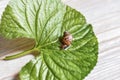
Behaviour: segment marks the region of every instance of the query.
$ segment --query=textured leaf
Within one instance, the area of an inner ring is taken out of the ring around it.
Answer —
[[[98,48],[98,43],[96,38],[93,32],[92,27],[91,25],[86,23],[85,17],[79,12],[72,8],[63,4],[60,0],[11,0],[7,7],[6,8],[4,13],[3,14],[0,26],[0,33],[1,35],[11,39],[13,38],[24,37],[31,38],[35,39],[36,43],[36,48],[39,48],[40,52],[40,55],[38,56],[23,67],[20,73],[20,79],[23,80],[80,80],[84,79],[87,74],[91,71],[96,64],[97,60]],[[64,31],[67,31],[71,33],[73,37],[73,40],[71,46],[66,50],[60,50],[60,43],[59,38],[64,35],[63,34]]]
[[[84,27],[87,27],[84,32],[86,33],[80,35],[83,37],[79,37],[80,39],[75,40],[70,48],[66,50],[61,50],[61,51],[56,49],[54,45],[56,44],[53,44],[47,48],[45,49],[41,49],[41,53],[40,56],[33,60],[28,63],[22,70],[20,74],[22,75],[20,76],[22,80],[55,80],[80,80],[84,79],[84,78],[93,68],[96,64],[97,60],[97,55],[98,51],[97,44],[98,46],[96,38],[93,33],[91,27],[91,25],[87,25]],[[76,44],[76,48],[75,46]],[[81,31],[82,33],[82,30]]]

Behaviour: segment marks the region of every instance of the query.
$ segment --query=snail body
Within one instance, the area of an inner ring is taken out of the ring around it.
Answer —
[[[69,32],[65,31],[62,39],[61,40],[61,48],[64,49],[65,49],[71,45],[73,38],[71,34]]]

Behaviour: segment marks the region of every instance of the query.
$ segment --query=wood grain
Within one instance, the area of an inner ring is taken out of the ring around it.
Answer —
[[[93,25],[94,31],[97,37],[98,37],[99,45],[99,55],[98,62],[95,68],[91,72],[85,79],[86,80],[120,80],[120,0],[83,0],[63,0],[63,2],[76,9],[85,15],[87,22]],[[30,60],[33,57],[29,55],[18,59],[5,62],[6,61],[0,61],[0,80],[13,80],[5,77],[11,76],[18,72],[24,64]],[[0,3],[0,13],[1,15],[5,7],[9,0],[1,0]],[[0,41],[1,43],[1,38]],[[1,44],[3,45],[2,42]]]

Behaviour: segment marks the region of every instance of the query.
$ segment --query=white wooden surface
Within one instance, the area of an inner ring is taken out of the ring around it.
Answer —
[[[99,43],[99,55],[98,62],[95,68],[91,72],[85,79],[86,80],[120,80],[120,0],[63,0],[63,2],[67,4],[76,9],[84,14],[87,20],[87,22],[92,24],[94,29],[94,31],[97,37],[98,37]],[[30,55],[14,60],[8,61],[0,61],[0,80],[11,80],[13,79],[9,77],[9,76],[13,76],[20,70],[22,66],[32,58],[34,58]],[[1,15],[5,7],[9,0],[0,0],[0,15]]]

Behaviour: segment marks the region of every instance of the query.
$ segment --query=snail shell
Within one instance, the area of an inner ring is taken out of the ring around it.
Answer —
[[[68,32],[66,31],[65,30],[61,43],[62,43],[61,48],[64,49],[71,45],[71,43],[73,39],[72,35]]]

